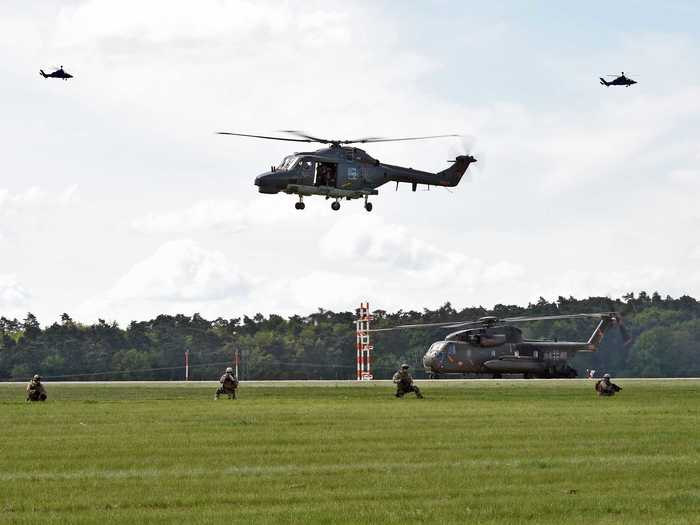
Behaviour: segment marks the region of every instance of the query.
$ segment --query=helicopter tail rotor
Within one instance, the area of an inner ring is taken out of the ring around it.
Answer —
[[[455,163],[460,156],[473,158],[476,163],[476,156],[479,162],[476,168],[480,174],[484,174],[486,164],[484,161],[484,155],[481,151],[475,155],[475,146],[477,142],[476,136],[468,135],[461,135],[457,145],[453,145],[450,149],[450,156],[454,158],[454,160],[448,160],[449,163]],[[472,182],[474,170],[470,170],[465,173],[464,180],[467,182]]]

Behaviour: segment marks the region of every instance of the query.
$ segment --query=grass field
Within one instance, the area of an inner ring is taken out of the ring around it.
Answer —
[[[23,385],[0,384],[0,523],[490,523],[613,524],[636,523],[700,524],[700,381],[618,381],[625,390],[614,398],[598,399],[589,380],[422,382],[426,399],[395,399],[390,384],[242,385],[239,401],[213,400],[214,384],[47,384],[50,399],[45,403],[24,404]]]

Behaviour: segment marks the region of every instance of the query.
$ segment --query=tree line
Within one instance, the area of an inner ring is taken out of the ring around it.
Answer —
[[[149,321],[133,321],[125,327],[101,319],[90,325],[75,321],[65,312],[54,324],[43,327],[31,312],[22,320],[0,317],[0,380],[25,380],[35,373],[54,380],[183,380],[185,352],[189,352],[190,378],[194,380],[217,379],[224,367],[233,365],[235,353],[240,355],[239,368],[242,379],[353,379],[355,375],[355,312],[336,312],[321,309],[309,315],[285,318],[277,315],[208,320],[198,315],[161,315]],[[552,303],[543,298],[524,307],[498,304],[492,309],[474,307],[455,310],[449,302],[434,310],[389,312],[375,309],[373,329],[402,324],[468,320],[486,316],[553,315],[592,312],[616,311],[624,313],[625,326],[633,337],[631,345],[624,345],[618,333],[608,333],[597,353],[577,354],[570,364],[582,375],[587,368],[630,377],[700,377],[700,303],[689,295],[675,298],[642,292],[627,294],[620,298],[596,297],[581,299],[560,297]],[[435,328],[378,333],[373,338],[374,351],[373,370],[375,378],[389,378],[401,362],[408,362],[419,378],[422,374],[421,358],[431,343],[443,339],[447,331]],[[587,340],[595,327],[595,320],[569,319],[528,323],[521,326],[526,337],[565,340]]]

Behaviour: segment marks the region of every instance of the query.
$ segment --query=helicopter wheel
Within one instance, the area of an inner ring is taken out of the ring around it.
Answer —
[[[305,208],[305,203],[303,202],[299,202],[295,203],[295,209],[300,210],[306,209]]]
[[[338,201],[334,201],[331,205],[332,210],[337,211],[340,209],[340,204]]]
[[[371,212],[373,208],[373,207],[372,203],[368,202],[366,202],[364,206],[367,212]]]

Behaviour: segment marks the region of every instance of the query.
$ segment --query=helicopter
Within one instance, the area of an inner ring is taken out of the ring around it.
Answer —
[[[369,137],[351,140],[334,140],[316,137],[294,130],[280,131],[298,138],[279,137],[228,132],[217,132],[217,134],[296,142],[324,144],[328,147],[309,152],[298,152],[285,157],[277,167],[272,166],[270,170],[257,176],[254,181],[260,193],[267,194],[285,193],[299,196],[299,201],[295,203],[295,208],[302,211],[305,207],[303,197],[315,195],[323,196],[327,199],[334,199],[330,207],[335,211],[340,210],[340,200],[364,199],[364,208],[370,213],[372,205],[368,197],[378,195],[377,188],[390,181],[395,181],[398,190],[398,183],[410,183],[414,192],[419,184],[449,187],[457,186],[470,164],[477,160],[469,154],[459,155],[452,161],[453,165],[437,173],[428,172],[382,163],[360,148],[347,146],[353,144],[420,140],[460,136],[456,135],[440,135],[416,137],[394,138]]]
[[[74,77],[68,73],[64,70],[62,65],[51,73],[47,74],[40,68],[40,75],[46,78],[57,78],[65,80],[69,79]]]
[[[526,378],[575,378],[578,372],[567,363],[578,352],[595,352],[608,329],[615,326],[619,329],[625,346],[632,340],[623,324],[621,315],[614,312],[540,316],[499,318],[495,316],[488,316],[472,321],[400,325],[395,327],[374,329],[369,332],[376,332],[420,328],[462,328],[447,335],[443,341],[434,342],[423,357],[423,365],[429,378],[438,379],[442,374],[467,373],[489,374],[494,378],[501,378],[503,374],[522,374]],[[590,318],[600,320],[588,341],[573,342],[525,339],[516,324],[537,321]]]
[[[625,72],[622,72],[621,75],[605,75],[608,77],[615,77],[612,81],[607,81],[601,77],[599,79],[601,84],[607,87],[612,86],[621,86],[623,85],[627,87],[637,83],[637,82],[625,76]]]

